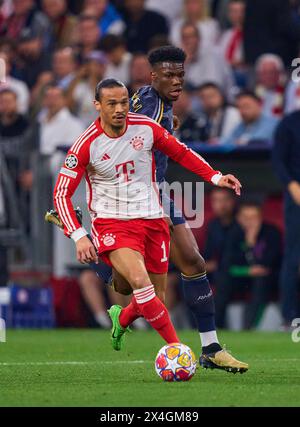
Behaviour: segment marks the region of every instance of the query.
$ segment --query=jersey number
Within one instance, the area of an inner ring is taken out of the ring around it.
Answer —
[[[163,257],[161,258],[161,262],[165,262],[169,259],[167,257],[166,244],[164,240],[161,246],[163,253]]]

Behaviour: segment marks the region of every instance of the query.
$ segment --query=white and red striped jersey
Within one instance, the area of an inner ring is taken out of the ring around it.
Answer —
[[[87,198],[88,207],[92,220],[96,218],[115,218],[122,219],[145,218],[149,219],[162,217],[164,213],[160,203],[159,192],[155,177],[156,168],[153,152],[153,148],[160,150],[175,161],[200,176],[205,180],[217,184],[221,174],[213,169],[202,157],[180,142],[157,123],[146,116],[134,113],[129,113],[127,118],[126,129],[123,134],[115,138],[111,137],[103,131],[99,118],[80,136],[70,149],[58,177],[54,192],[54,203],[59,215],[65,226],[65,234],[74,238],[82,234],[82,229],[73,210],[71,198],[84,175],[86,180]]]

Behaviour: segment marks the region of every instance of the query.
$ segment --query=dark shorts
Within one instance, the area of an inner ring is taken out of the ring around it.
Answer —
[[[186,220],[183,215],[183,214],[179,208],[177,208],[173,200],[164,192],[162,192],[161,195],[162,205],[166,214],[169,216],[174,226],[178,225],[183,224],[187,221]]]

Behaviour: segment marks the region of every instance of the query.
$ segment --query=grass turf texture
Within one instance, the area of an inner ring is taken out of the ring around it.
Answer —
[[[186,383],[164,383],[154,372],[154,361],[157,351],[165,344],[153,331],[127,333],[124,351],[116,352],[111,349],[109,338],[109,332],[96,330],[54,330],[46,331],[24,330],[8,330],[6,343],[0,343],[0,381],[1,387],[0,406],[242,406],[300,406],[300,344],[293,343],[289,333],[223,332],[219,334],[222,343],[226,343],[235,356],[250,363],[250,369],[247,373],[234,375],[223,371],[198,369],[193,379]],[[199,355],[199,343],[196,331],[181,331],[180,336],[183,342],[191,347],[197,356]]]

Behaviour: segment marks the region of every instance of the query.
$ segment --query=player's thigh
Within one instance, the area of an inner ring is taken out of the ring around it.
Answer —
[[[188,223],[175,225],[171,233],[170,256],[171,262],[183,273],[188,275],[195,274],[205,271],[205,264],[204,260],[200,254],[198,246],[195,238],[188,224]]]
[[[167,273],[161,274],[159,274],[151,273],[149,271],[149,275],[151,282],[154,286],[156,295],[157,295],[160,300],[164,303],[165,303],[165,299],[167,286]]]
[[[160,275],[161,274],[166,274],[168,271],[169,251],[170,245],[170,237],[169,226],[164,218],[159,218],[154,220],[145,220],[144,226],[145,228],[145,264],[148,272]]]
[[[111,251],[108,255],[110,261],[115,270],[122,276],[126,279],[133,289],[139,289],[144,287],[150,284],[150,279],[146,269],[143,255],[137,251],[126,247]]]

